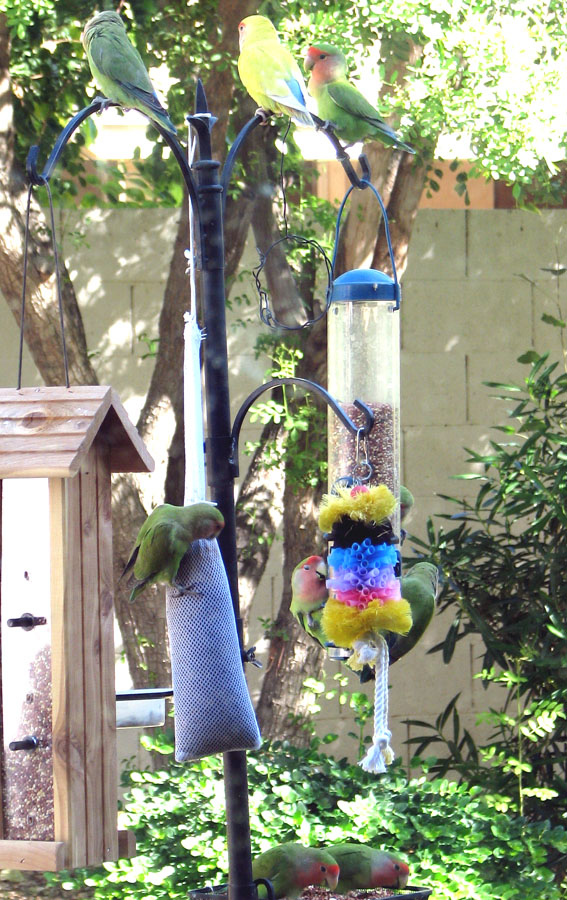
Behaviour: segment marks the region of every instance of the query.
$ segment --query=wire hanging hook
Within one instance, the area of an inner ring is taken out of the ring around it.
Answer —
[[[68,360],[66,343],[60,272],[56,237],[54,212],[52,196],[48,179],[43,182],[47,190],[49,209],[55,272],[57,297],[61,335],[63,361],[65,380],[65,385],[68,389],[70,385],[69,379]],[[27,283],[27,270],[29,237],[30,229],[29,225],[32,191],[33,193],[34,181],[29,184],[27,199],[25,223],[23,265],[22,294],[20,320],[20,333],[18,367],[17,390],[21,389],[24,338],[25,310]]]
[[[281,329],[287,331],[299,331],[316,323],[326,315],[329,308],[332,286],[332,265],[327,254],[321,244],[313,238],[308,238],[292,233],[289,229],[287,210],[288,205],[285,186],[284,153],[282,148],[280,163],[280,186],[283,202],[283,213],[284,235],[273,241],[264,252],[257,247],[259,258],[259,263],[252,272],[259,300],[259,317],[264,324],[273,329]],[[269,300],[269,293],[262,285],[260,277],[271,251],[279,245],[288,241],[292,242],[301,247],[314,250],[323,257],[327,275],[327,284],[324,305],[318,314],[308,318],[299,325],[289,325],[279,321],[272,311]],[[282,142],[286,141],[291,125],[290,118]]]
[[[372,476],[374,469],[369,459],[368,444],[368,438],[366,433],[364,427],[359,427],[356,432],[355,455],[355,463],[353,473],[356,480],[361,483],[368,481]],[[361,452],[361,437],[362,438],[363,456]]]

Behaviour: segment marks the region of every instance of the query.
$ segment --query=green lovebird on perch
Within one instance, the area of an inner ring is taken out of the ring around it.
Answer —
[[[403,888],[407,885],[409,874],[409,866],[392,853],[380,850],[376,850],[366,844],[344,843],[329,846],[328,850],[336,860],[340,868],[338,891],[343,894],[348,892],[381,887]]]
[[[308,85],[309,92],[317,103],[319,117],[331,125],[337,137],[349,144],[367,140],[379,140],[388,146],[392,145],[411,153],[415,151],[401,140],[392,128],[383,121],[376,110],[366,99],[357,88],[347,80],[347,65],[345,57],[338,47],[327,43],[319,43],[309,47],[305,59],[305,67],[311,73]]]
[[[215,539],[224,526],[224,519],[219,509],[206,501],[182,507],[166,504],[160,505],[153,510],[139,530],[133,550],[120,578],[132,571],[129,581],[133,586],[129,599],[131,603],[149,585],[155,583],[168,583],[175,587],[180,588],[175,581],[181,561],[191,543],[200,539]]]
[[[293,900],[308,886],[326,883],[330,889],[336,888],[339,875],[339,867],[330,853],[326,850],[305,847],[297,843],[285,843],[267,850],[253,860],[252,869],[254,879],[265,878],[272,882],[276,898],[286,897]],[[259,897],[266,897],[266,889],[259,885]]]
[[[138,51],[130,41],[121,17],[113,10],[106,10],[97,14],[86,23],[82,35],[82,41],[93,77],[100,88],[110,100],[125,108],[133,108],[145,114],[152,120],[158,123],[170,134],[175,135],[176,130],[165,108],[161,105],[150,79],[144,63]]]

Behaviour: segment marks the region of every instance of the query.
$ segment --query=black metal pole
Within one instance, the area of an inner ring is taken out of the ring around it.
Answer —
[[[230,464],[231,430],[225,300],[223,218],[223,190],[219,180],[220,163],[211,159],[210,129],[214,121],[206,116],[206,101],[202,90],[197,92],[196,113],[190,120],[198,135],[200,159],[192,166],[196,174],[201,233],[201,258],[205,338],[204,349],[207,424],[206,454],[207,462],[207,478],[213,498],[224,515],[225,526],[218,539],[230,587],[233,606],[242,650],[242,626],[239,606],[234,493],[234,478]],[[246,752],[232,751],[223,754],[229,866],[229,900],[257,900],[257,889],[253,882],[252,871]]]

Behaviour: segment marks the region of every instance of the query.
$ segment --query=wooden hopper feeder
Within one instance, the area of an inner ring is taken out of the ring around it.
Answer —
[[[47,870],[97,864],[133,853],[127,833],[117,831],[117,771],[111,503],[111,473],[151,471],[154,463],[111,387],[0,389],[0,506],[1,516],[0,635],[2,759],[0,773],[0,868]]]

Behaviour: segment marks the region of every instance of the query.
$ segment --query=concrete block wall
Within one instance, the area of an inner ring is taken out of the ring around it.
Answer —
[[[506,419],[506,405],[492,398],[483,381],[521,380],[526,370],[515,359],[530,346],[559,357],[562,351],[557,331],[540,321],[543,311],[557,315],[556,278],[544,270],[565,259],[567,212],[420,210],[411,242],[408,267],[403,279],[402,323],[402,478],[415,495],[416,505],[408,526],[410,532],[423,537],[427,517],[449,509],[438,495],[471,496],[475,484],[451,479],[466,470],[464,447],[484,450],[491,436],[490,426]],[[59,213],[58,229],[65,259],[77,289],[88,340],[101,381],[115,386],[135,423],[153,370],[141,334],[157,338],[157,322],[178,216],[178,211],[122,209]],[[419,646],[391,670],[390,714],[394,748],[408,761],[411,753],[403,741],[414,733],[403,720],[415,718],[433,721],[456,692],[460,691],[463,725],[473,727],[478,713],[489,705],[486,693],[473,677],[479,668],[479,647],[460,644],[450,667],[444,667],[439,656],[425,652],[444,636],[449,622],[438,616]],[[254,300],[250,307],[235,306],[229,314],[228,335],[233,415],[249,392],[264,380],[268,361],[254,358],[254,337],[259,330],[252,279],[245,275],[237,290]],[[281,591],[281,543],[276,540],[249,624],[249,641],[265,649],[259,617],[275,618]],[[322,734],[332,731],[341,735],[334,751],[354,758],[357,744],[347,733],[354,730],[350,709],[336,696],[322,701],[315,727]],[[7,306],[0,305],[2,344],[0,383],[6,387],[15,384],[17,358],[17,330]],[[160,502],[163,486],[158,477],[146,476],[146,502]],[[169,439],[168,429],[150,449],[157,461],[164,459]],[[23,384],[38,383],[38,376],[26,351]],[[259,436],[260,426],[246,420],[240,445]],[[327,662],[328,688],[336,687],[337,663]],[[567,288],[559,281],[559,299],[567,313]],[[124,738],[123,758],[132,755],[132,735]],[[350,673],[347,690],[359,690],[358,679]],[[256,263],[255,252],[250,247],[243,265]],[[251,692],[258,692],[258,676],[251,672]],[[241,451],[241,468],[246,469],[246,458]],[[126,673],[119,671],[121,686]]]

